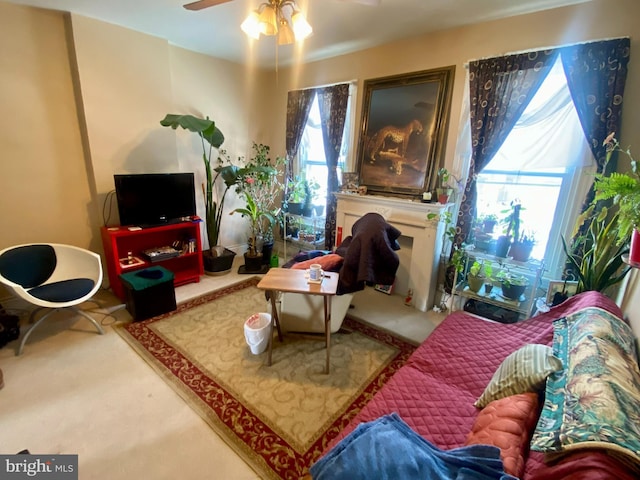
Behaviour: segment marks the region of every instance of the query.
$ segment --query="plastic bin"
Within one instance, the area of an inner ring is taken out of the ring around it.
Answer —
[[[271,315],[267,313],[255,313],[247,319],[244,325],[244,329],[245,339],[250,348],[252,354],[257,355],[263,353],[266,349],[268,345],[269,335],[271,331]]]

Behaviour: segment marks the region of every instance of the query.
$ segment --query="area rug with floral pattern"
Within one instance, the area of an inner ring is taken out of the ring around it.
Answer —
[[[297,479],[307,474],[309,466],[319,458],[328,444],[407,360],[416,347],[386,331],[347,317],[341,330],[331,335],[331,374],[324,374],[326,357],[324,337],[286,333],[282,343],[274,338],[272,366],[266,366],[266,353],[253,355],[244,338],[244,322],[254,313],[268,311],[264,293],[256,287],[259,278],[252,278],[180,305],[176,311],[150,319],[119,326],[116,330],[253,469],[263,478]]]

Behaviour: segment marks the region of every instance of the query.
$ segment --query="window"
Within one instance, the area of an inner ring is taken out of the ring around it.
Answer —
[[[299,172],[303,173],[306,179],[320,186],[313,200],[313,205],[326,205],[328,172],[325,156],[318,99],[317,94],[313,100],[302,138],[298,153]],[[341,150],[338,163],[337,172],[339,178],[346,165],[349,141],[349,132],[351,132],[351,107],[352,93],[350,93]]]
[[[587,143],[571,98],[560,59],[559,58],[550,73],[497,154],[478,176],[477,183],[478,191],[477,214],[480,219],[483,215],[494,214],[500,219],[506,216],[513,201],[521,202],[521,233],[534,234],[537,242],[532,253],[533,258],[544,259],[550,278],[561,278],[565,258],[561,239],[562,235],[568,239],[592,179],[587,173],[593,171],[595,163]],[[498,226],[496,236],[501,233],[502,227]]]

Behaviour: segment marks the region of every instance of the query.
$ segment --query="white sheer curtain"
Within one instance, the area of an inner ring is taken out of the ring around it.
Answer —
[[[588,146],[572,100],[560,59],[558,58],[544,83],[523,114],[499,151],[486,168],[493,170],[535,170],[593,166],[595,162]],[[582,146],[576,151],[576,145]]]

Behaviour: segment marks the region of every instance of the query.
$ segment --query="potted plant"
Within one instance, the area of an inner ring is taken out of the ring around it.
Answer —
[[[482,224],[483,232],[489,234],[493,233],[496,226],[498,222],[498,217],[494,214],[486,214],[481,219]]]
[[[521,205],[519,200],[514,200],[510,203],[510,207],[511,208],[501,211],[507,215],[501,220],[501,224],[505,225],[503,233],[496,241],[496,257],[506,258],[509,252],[513,238],[519,238],[520,228],[520,219]]]
[[[578,218],[572,236],[574,240],[570,247],[562,236],[563,247],[570,265],[578,278],[576,293],[592,290],[602,292],[622,281],[630,268],[624,264],[623,257],[628,251],[628,243],[618,244],[618,236],[619,212],[611,214],[606,207],[597,208],[594,203]],[[586,233],[582,235],[577,234],[584,224],[586,228]]]
[[[485,280],[484,287],[485,293],[487,294],[491,293],[491,292],[493,288],[493,268],[490,261],[484,265],[484,268]]]
[[[484,264],[475,260],[469,269],[467,276],[467,281],[469,289],[470,290],[477,293],[482,287],[485,281],[484,268]]]
[[[236,189],[237,193],[247,192],[253,199],[258,209],[263,212],[267,212],[271,216],[262,216],[258,224],[258,244],[262,242],[263,264],[270,264],[274,241],[273,230],[274,224],[273,219],[281,217],[281,208],[276,206],[276,199],[280,196],[283,186],[279,179],[283,174],[283,169],[285,161],[284,157],[278,156],[273,161],[270,157],[270,146],[262,144],[258,144],[254,142],[252,146],[253,156],[246,162],[244,177]]]
[[[302,215],[303,213],[304,204],[306,197],[305,179],[301,176],[297,176],[287,183],[286,194],[286,208],[289,213],[296,215]]]
[[[237,208],[233,210],[230,214],[239,213],[244,217],[248,218],[250,222],[250,233],[247,252],[244,254],[245,260],[244,270],[248,273],[252,273],[261,271],[263,267],[263,263],[262,259],[263,255],[261,245],[259,248],[260,232],[260,225],[262,220],[266,219],[272,224],[276,219],[270,211],[261,210],[260,206],[255,201],[248,191],[243,191],[246,203],[245,207]]]
[[[218,245],[220,229],[225,198],[230,188],[236,185],[240,178],[238,174],[239,167],[229,164],[221,156],[217,156],[217,167],[212,161],[213,149],[217,149],[221,153],[225,153],[220,148],[225,139],[223,134],[208,117],[204,119],[189,115],[167,114],[160,124],[175,130],[179,127],[198,134],[201,140],[203,152],[202,157],[205,168],[206,182],[203,186],[203,192],[205,200],[205,228],[209,249],[203,251],[203,260],[205,272],[214,274],[229,271],[232,263],[235,252]],[[216,187],[219,181],[223,183],[221,195]]]
[[[524,233],[518,240],[514,240],[510,247],[508,255],[512,257],[514,261],[527,262],[529,259],[536,242],[535,233],[531,232],[529,233]]]
[[[640,234],[638,230],[640,226],[640,175],[637,169],[637,163],[633,157],[629,147],[622,149],[613,132],[602,142],[607,148],[607,154],[604,171],[606,172],[608,163],[614,153],[620,152],[626,155],[630,161],[630,171],[626,173],[613,172],[609,174],[596,174],[594,185],[595,194],[594,203],[611,200],[616,207],[618,213],[616,230],[618,246],[630,241],[629,261],[633,264],[640,264]]]
[[[451,196],[453,192],[453,188],[449,185],[449,181],[452,175],[448,171],[446,168],[443,167],[438,170],[437,174],[439,178],[439,186],[436,190],[438,198],[438,202],[442,204],[448,203]]]
[[[514,274],[508,270],[501,270],[496,277],[500,282],[503,296],[508,299],[520,301],[521,298],[529,282],[526,276]]]

